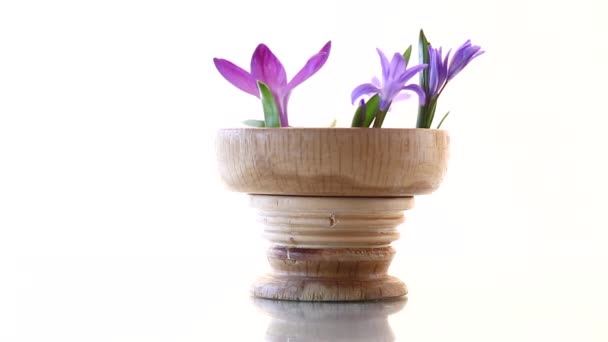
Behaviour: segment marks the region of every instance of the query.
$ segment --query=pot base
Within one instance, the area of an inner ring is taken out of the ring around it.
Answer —
[[[258,220],[265,225],[264,235],[272,244],[267,253],[272,272],[258,279],[252,287],[252,294],[256,297],[301,301],[365,301],[404,296],[408,293],[405,284],[387,273],[395,251],[389,244],[400,237],[396,227],[404,221],[403,211],[413,207],[413,198],[370,198],[308,197],[252,195],[252,206],[258,210]]]
[[[407,289],[405,284],[397,278],[389,276],[372,280],[337,279],[324,279],[304,277],[292,277],[267,275],[259,278],[253,285],[252,290],[253,296],[262,298],[297,301],[363,301],[384,299],[397,297],[401,297],[407,294]]]

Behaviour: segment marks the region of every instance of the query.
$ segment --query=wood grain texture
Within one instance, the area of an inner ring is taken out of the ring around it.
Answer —
[[[351,197],[312,197],[257,195],[250,195],[250,205],[258,211],[257,221],[264,227],[264,237],[273,243],[280,245],[312,248],[325,247],[355,248],[362,247],[380,247],[387,246],[393,241],[399,238],[398,226],[405,221],[403,211],[412,208],[414,204],[414,197],[381,198]]]
[[[282,247],[275,246],[269,249],[268,258],[274,272],[260,278],[253,284],[252,294],[257,297],[285,300],[308,301],[360,301],[399,297],[407,294],[407,289],[404,283],[398,279],[386,274],[389,265],[395,253],[392,247],[352,249],[332,248],[323,248],[319,249]]]
[[[403,211],[413,207],[413,197],[394,198],[386,197],[357,198],[251,195],[251,206],[258,210],[258,220],[264,227],[265,236],[272,244],[267,253],[272,272],[256,281],[252,287],[253,296],[274,299],[308,301],[358,301],[397,297],[407,294],[406,285],[396,278],[389,276],[387,272],[395,252],[390,243],[400,237],[396,227],[404,221]]]
[[[302,195],[315,196],[360,196],[369,197],[408,196],[430,193],[439,187],[446,171],[449,152],[449,136],[447,131],[430,129],[402,129],[320,128],[238,128],[219,130],[216,139],[216,150],[220,176],[224,184],[233,191],[255,194]]]

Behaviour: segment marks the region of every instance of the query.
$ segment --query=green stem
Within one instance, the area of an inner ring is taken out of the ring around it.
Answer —
[[[426,106],[419,106],[418,114],[417,119],[416,127],[419,128],[427,128],[425,127],[426,117]]]
[[[429,115],[427,123],[428,123],[427,128],[431,128],[435,113],[439,96],[440,96],[444,89],[447,84],[447,82],[442,86],[434,97],[430,99],[429,110]],[[445,117],[441,120],[445,119]]]
[[[437,127],[437,129],[439,129],[444,121],[446,119],[450,112],[448,111],[444,116],[440,122],[439,123]]]
[[[382,125],[388,111],[388,109],[384,111],[378,111],[378,112],[374,121],[374,123],[373,127],[376,128],[381,128]],[[390,109],[390,105],[389,103],[389,107]]]
[[[437,103],[437,97],[429,99],[428,103],[424,106],[420,106],[418,114],[416,128],[430,128],[433,120],[436,107]]]
[[[429,104],[427,119],[425,128],[431,128],[433,119],[434,119],[434,116],[437,104],[437,97],[433,97],[435,98],[432,98]]]

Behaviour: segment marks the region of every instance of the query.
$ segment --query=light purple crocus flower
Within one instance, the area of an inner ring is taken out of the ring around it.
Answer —
[[[429,80],[427,97],[432,98],[438,95],[449,81],[455,77],[458,73],[476,57],[484,53],[479,46],[472,45],[470,40],[467,40],[464,44],[459,47],[454,54],[451,60],[449,59],[450,55],[450,50],[442,60],[442,48],[436,49],[429,45],[429,67],[428,71],[429,75]]]
[[[224,59],[214,58],[215,66],[225,79],[243,91],[259,98],[260,96],[257,84],[257,80],[263,82],[272,92],[279,110],[281,126],[284,127],[288,126],[287,104],[292,90],[313,75],[324,65],[328,58],[331,47],[331,42],[329,40],[321,50],[310,58],[302,69],[288,83],[285,69],[279,60],[266,45],[262,44],[258,45],[252,56],[251,63],[251,72],[248,72],[229,61]]]
[[[382,71],[382,81],[376,80],[372,83],[365,83],[356,87],[351,94],[351,100],[353,104],[362,96],[376,94],[380,94],[380,102],[379,109],[382,111],[387,111],[392,103],[403,90],[409,90],[414,92],[418,95],[420,103],[423,104],[425,100],[425,95],[422,89],[419,85],[413,84],[405,85],[405,83],[420,71],[428,66],[426,64],[418,65],[411,68],[407,69],[407,63],[404,57],[399,53],[395,53],[389,64],[388,57],[379,49],[377,49],[381,61]]]

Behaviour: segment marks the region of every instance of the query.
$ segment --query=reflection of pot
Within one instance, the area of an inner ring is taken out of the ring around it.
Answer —
[[[223,182],[232,190],[251,194],[251,204],[259,212],[259,222],[265,226],[265,237],[273,243],[268,252],[268,258],[273,271],[256,282],[253,287],[254,296],[268,298],[307,301],[355,301],[404,296],[408,292],[402,281],[386,274],[395,252],[390,243],[400,237],[396,227],[404,221],[403,211],[412,208],[414,195],[430,193],[439,187],[447,167],[449,138],[446,131],[426,129],[294,128],[267,129],[255,128],[220,130],[216,142],[219,171]]]
[[[402,310],[407,301],[407,297],[402,297],[397,299],[374,302],[325,303],[280,301],[255,298],[253,300],[256,307],[272,318],[266,332],[266,341],[313,341],[317,342],[324,341],[366,341],[394,341],[395,337],[388,321],[388,316]]]

